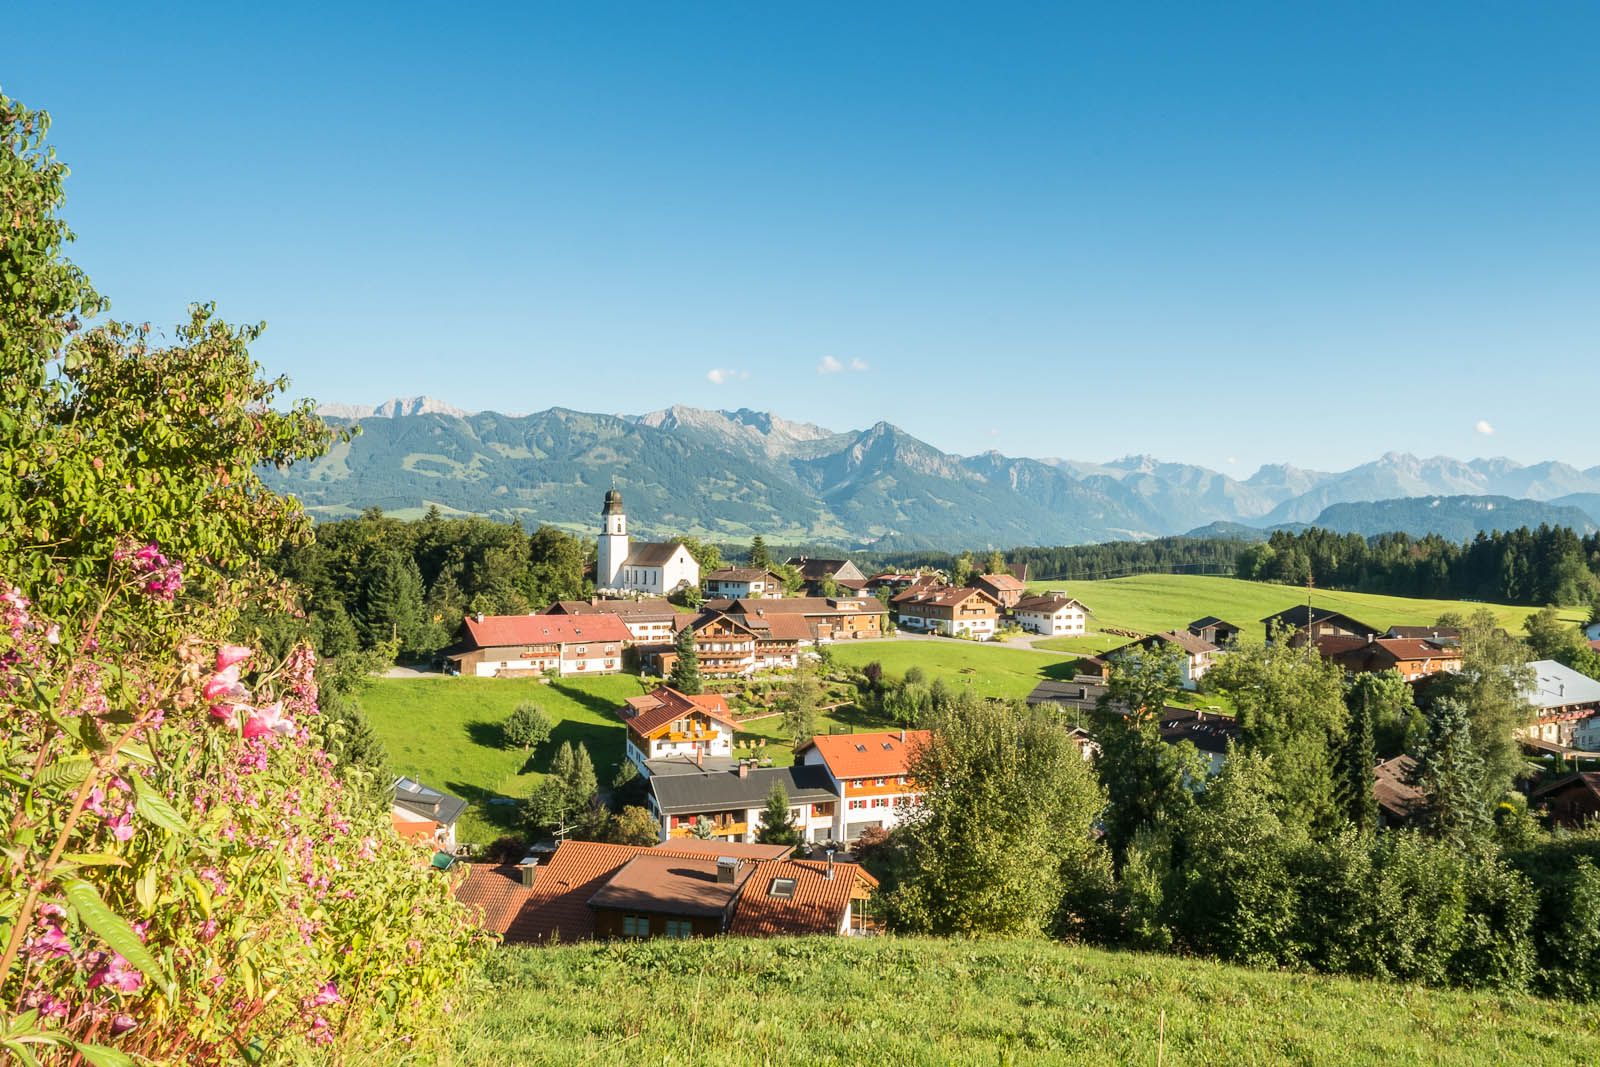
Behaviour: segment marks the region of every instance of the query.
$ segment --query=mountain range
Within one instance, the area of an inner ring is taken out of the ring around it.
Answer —
[[[1107,463],[946,453],[886,422],[844,433],[747,409],[721,412],[680,406],[637,416],[588,413],[558,408],[527,415],[464,411],[430,398],[417,396],[372,406],[328,405],[318,410],[335,426],[360,422],[362,433],[315,462],[266,473],[270,485],[297,494],[317,517],[350,516],[371,505],[406,516],[436,505],[447,513],[476,513],[590,532],[606,488],[623,489],[633,530],[644,537],[681,533],[739,542],[759,533],[776,542],[896,549],[1069,543],[1163,536],[1217,523],[1255,529],[1315,522],[1332,506],[1423,497],[1453,498],[1424,508],[1456,537],[1463,518],[1505,526],[1512,510],[1466,504],[1454,498],[1502,496],[1516,503],[1514,524],[1572,523],[1576,507],[1589,519],[1600,509],[1600,466],[1583,470],[1553,461],[1525,466],[1506,459],[1455,460],[1391,453],[1342,473],[1268,464],[1243,481],[1199,466],[1135,455]]]

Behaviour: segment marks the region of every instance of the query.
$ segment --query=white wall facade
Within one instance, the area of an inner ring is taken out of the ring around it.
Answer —
[[[1066,607],[1052,613],[1037,611],[1017,610],[1015,616],[1018,625],[1029,632],[1049,636],[1074,636],[1086,633],[1086,616],[1082,608]]]

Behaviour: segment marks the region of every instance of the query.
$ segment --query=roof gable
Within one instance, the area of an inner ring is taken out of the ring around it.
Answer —
[[[638,697],[627,698],[622,715],[629,728],[647,738],[667,728],[675,720],[697,712],[732,729],[736,724],[725,698],[718,694],[688,695],[663,684],[651,692]]]
[[[621,617],[611,613],[597,613],[578,616],[553,614],[535,615],[467,616],[464,621],[468,646],[477,648],[596,642],[622,642],[630,639],[631,635]]]
[[[835,778],[885,777],[906,775],[920,748],[927,744],[932,735],[930,730],[818,735],[798,750],[797,756],[814,748]]]

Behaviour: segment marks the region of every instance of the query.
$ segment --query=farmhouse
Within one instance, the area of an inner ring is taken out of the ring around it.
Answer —
[[[1421,789],[1411,782],[1417,766],[1416,760],[1407,754],[1377,764],[1374,773],[1374,793],[1379,809],[1379,824],[1388,827],[1405,827],[1413,824],[1423,812],[1426,801]]]
[[[1011,611],[1018,625],[1031,632],[1051,636],[1068,636],[1081,635],[1086,632],[1088,609],[1078,601],[1061,592],[1054,591],[1045,595],[1020,597],[1013,605]]]
[[[1213,776],[1222,770],[1229,743],[1238,739],[1241,731],[1236,720],[1228,716],[1191,709],[1185,709],[1168,706],[1164,709],[1158,725],[1161,740],[1172,745],[1190,741],[1207,761],[1207,774]]]
[[[856,864],[745,854],[735,847],[718,854],[695,848],[669,846],[649,847],[566,841],[543,864],[531,858],[516,866],[474,865],[455,890],[456,897],[471,908],[487,930],[500,935],[507,944],[534,944],[602,939],[684,938],[694,936],[852,935],[864,932],[870,926],[864,911],[878,884]]]
[[[701,674],[716,678],[743,677],[764,670],[797,668],[807,647],[815,643],[814,631],[805,617],[799,614],[739,615],[712,609],[693,617],[679,614],[676,624],[676,630],[690,629],[694,630]],[[675,645],[662,645],[641,651],[641,659],[662,677],[670,674],[679,659]]]
[[[1329,636],[1359,637],[1364,639],[1383,632],[1382,628],[1373,627],[1332,609],[1300,605],[1285,609],[1261,620],[1269,642],[1275,640],[1281,633],[1289,636],[1290,640],[1303,639],[1308,631],[1312,639]]]
[[[1529,797],[1532,806],[1545,811],[1556,825],[1572,828],[1578,828],[1600,817],[1600,772],[1588,771],[1566,775],[1533,790]]]
[[[649,777],[661,770],[660,761],[674,760],[702,765],[706,757],[731,759],[735,721],[725,699],[717,694],[688,695],[663,684],[650,693],[627,699],[619,712],[627,727],[626,755],[642,776]]]
[[[1321,657],[1339,666],[1349,675],[1392,671],[1398,673],[1408,682],[1414,682],[1433,674],[1460,670],[1462,662],[1459,646],[1436,643],[1433,639],[1411,638],[1370,638],[1346,636],[1324,636],[1312,639]]]
[[[670,643],[674,634],[673,624],[679,614],[670,604],[660,599],[618,599],[606,600],[596,598],[585,601],[581,600],[559,601],[549,607],[546,614],[575,616],[605,614],[615,615],[623,620],[629,631],[632,643],[642,645]]]
[[[459,640],[444,657],[459,674],[480,677],[518,677],[552,673],[560,676],[613,673],[621,671],[623,647],[632,637],[620,617],[606,613],[583,616],[551,615],[470,616],[465,619]]]
[[[1101,697],[1108,691],[1103,678],[1097,675],[1080,675],[1070,682],[1050,680],[1041,681],[1027,697],[1025,702],[1032,707],[1051,705],[1079,712],[1087,712],[1095,710]]]
[[[1207,616],[1190,623],[1186,629],[1191,633],[1221,648],[1233,644],[1243,632],[1241,627],[1215,616]]]
[[[1210,668],[1221,650],[1214,644],[1188,631],[1173,630],[1155,634],[1132,642],[1106,653],[1108,659],[1139,649],[1149,651],[1161,646],[1177,647],[1181,654],[1181,673],[1183,688],[1190,690],[1196,689],[1200,680]]]
[[[999,601],[982,590],[970,587],[933,589],[914,587],[894,597],[890,604],[896,611],[899,625],[908,631],[940,634],[986,640],[993,638],[997,628],[1001,609]]]
[[[725,567],[709,572],[703,576],[702,582],[706,596],[710,598],[735,599],[757,599],[783,597],[784,589],[782,578],[774,572],[765,568],[749,568]]]
[[[827,590],[827,583],[831,582],[836,593],[859,593],[866,587],[867,581],[865,574],[851,561],[839,559],[820,559],[801,556],[788,559],[785,565],[795,569],[800,576],[807,592],[816,596],[830,595]]]
[[[699,826],[701,832],[719,840],[754,843],[761,828],[762,813],[773,785],[781,785],[788,797],[790,816],[805,842],[822,842],[834,839],[839,798],[826,773],[819,767],[764,768],[751,766],[753,761],[741,761],[732,769],[652,775],[650,783],[649,809],[659,822],[662,841],[691,837]]]
[[[929,741],[930,731],[916,730],[815,736],[795,752],[804,767],[823,769],[840,805],[831,830],[832,840],[855,841],[866,829],[891,829],[919,803],[921,795],[910,778],[910,768],[918,749]]]
[[[1000,604],[1003,611],[1009,613],[1026,594],[1026,586],[1022,581],[1007,572],[1000,574],[982,574],[973,580],[972,585],[990,595]]]
[[[1556,661],[1540,660],[1526,664],[1534,673],[1534,681],[1524,694],[1536,716],[1535,721],[1521,732],[1525,739],[1569,747],[1573,746],[1579,725],[1600,710],[1600,683]]]
[[[883,633],[882,621],[889,611],[874,597],[793,597],[773,600],[726,600],[707,601],[702,607],[708,611],[719,611],[744,619],[754,626],[762,619],[771,620],[784,615],[803,619],[816,642],[828,643],[845,640],[879,638]]]
[[[601,513],[602,527],[597,548],[596,587],[601,590],[663,597],[680,589],[699,585],[699,565],[685,545],[679,542],[632,544],[627,531],[627,522],[620,491],[613,489],[607,492]]]

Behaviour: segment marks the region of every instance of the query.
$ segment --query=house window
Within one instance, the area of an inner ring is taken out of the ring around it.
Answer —
[[[624,937],[645,938],[650,935],[650,924],[648,916],[630,914],[623,917],[623,933]]]
[[[685,939],[690,938],[693,934],[692,921],[685,919],[668,919],[665,924],[665,934],[666,938]]]
[[[769,897],[787,900],[793,898],[797,884],[794,878],[774,878],[769,887]]]

